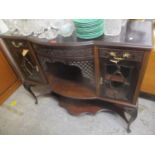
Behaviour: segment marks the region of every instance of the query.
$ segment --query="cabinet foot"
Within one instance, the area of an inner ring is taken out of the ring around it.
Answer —
[[[136,119],[138,111],[137,109],[126,109],[125,111],[130,115],[130,119],[129,117],[127,127],[127,132],[130,133],[131,131],[130,127],[133,121]]]
[[[23,85],[26,90],[33,96],[35,100],[35,104],[38,104],[38,100],[34,93],[33,92],[31,88],[33,85],[28,84],[24,83]]]

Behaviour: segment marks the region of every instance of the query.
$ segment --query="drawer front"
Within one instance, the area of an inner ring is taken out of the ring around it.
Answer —
[[[12,49],[17,49],[15,50],[19,49],[28,48],[28,44],[27,41],[20,39],[22,40],[17,39],[19,40],[15,39],[6,39],[5,41],[7,42],[7,46]]]
[[[143,59],[144,53],[143,51],[139,51],[125,50],[111,49],[103,48],[99,48],[100,56],[101,57],[105,58],[112,59],[120,61],[124,60],[127,61],[134,61],[141,62]]]
[[[60,48],[48,46],[37,45],[33,45],[33,47],[36,51],[39,54],[43,56],[45,56],[49,57],[54,60],[56,61],[57,60],[80,60],[93,59],[93,51],[92,47],[86,47],[70,48],[58,47]]]
[[[31,52],[31,50],[29,48],[28,42],[24,40],[20,39],[22,40],[16,39],[4,39],[5,43],[6,43],[7,47],[11,53],[14,58],[15,58],[17,63],[20,62],[21,62],[23,55],[24,57],[27,53],[30,54]]]

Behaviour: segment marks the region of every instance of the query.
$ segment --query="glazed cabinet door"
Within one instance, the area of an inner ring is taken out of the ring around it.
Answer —
[[[23,75],[25,80],[27,81],[41,83],[46,83],[46,80],[39,64],[35,55],[35,54],[32,49],[30,45],[27,41],[20,39],[10,39],[6,38],[8,39],[4,39],[4,41],[8,48],[15,61],[20,69]]]
[[[141,63],[143,59],[144,52],[136,51],[125,50],[111,49],[101,48],[99,49],[100,57],[100,76],[101,80],[100,84],[100,95],[103,97],[112,99],[116,100],[120,100],[132,103],[134,98],[135,93],[137,84],[139,78],[141,67]]]

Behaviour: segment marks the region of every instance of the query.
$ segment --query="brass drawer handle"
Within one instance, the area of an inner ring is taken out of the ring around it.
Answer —
[[[116,57],[116,53],[114,52],[110,52],[110,56],[115,57]]]
[[[109,61],[116,63],[122,60],[124,60],[131,57],[130,53],[127,52],[123,53],[123,55],[121,57],[117,56],[117,54],[116,53],[112,51],[111,53],[110,51],[110,56],[112,56],[114,58]]]
[[[131,54],[127,52],[126,51],[123,55],[124,58],[130,58],[131,56]]]
[[[19,48],[24,45],[23,44],[22,42],[18,42],[18,43],[13,41],[11,42],[14,47]]]
[[[118,63],[120,61],[126,59],[123,57],[118,57],[116,53],[112,51],[111,53],[110,51],[110,56],[113,58],[109,60],[114,63]]]
[[[99,82],[101,86],[103,83],[103,77],[100,77],[100,78]]]
[[[24,57],[29,53],[29,49],[23,49],[21,55],[22,53],[23,58]]]
[[[114,59],[110,59],[110,61],[116,64],[120,61]]]
[[[39,72],[39,67],[37,66],[35,66],[37,72]]]

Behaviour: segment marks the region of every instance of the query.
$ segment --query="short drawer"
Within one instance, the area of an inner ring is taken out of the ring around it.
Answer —
[[[20,39],[22,40],[18,39],[4,39],[5,42],[10,49],[17,49],[15,50],[20,49],[29,48],[29,46],[27,42],[27,41]]]
[[[137,51],[127,50],[111,49],[103,48],[99,48],[100,56],[100,57],[105,58],[115,59],[120,61],[123,60],[132,61],[136,61],[141,62],[143,60],[144,52],[142,51]]]

